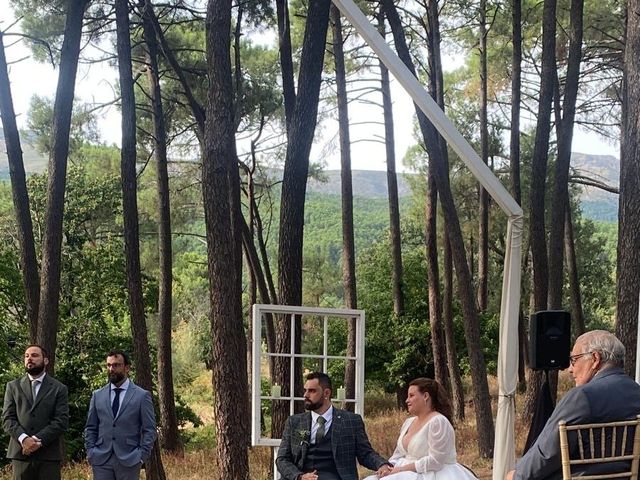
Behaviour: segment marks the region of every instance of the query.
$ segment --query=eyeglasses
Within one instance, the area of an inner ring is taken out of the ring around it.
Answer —
[[[570,363],[571,366],[575,366],[576,363],[579,358],[587,355],[591,355],[593,352],[590,351],[590,352],[581,353],[581,354],[572,355],[569,357]]]

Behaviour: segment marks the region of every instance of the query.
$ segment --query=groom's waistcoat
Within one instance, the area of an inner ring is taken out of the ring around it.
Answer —
[[[333,428],[330,428],[319,443],[311,444],[308,449],[304,464],[304,471],[310,471],[317,470],[319,476],[319,480],[340,480],[336,467],[332,449],[331,436]]]

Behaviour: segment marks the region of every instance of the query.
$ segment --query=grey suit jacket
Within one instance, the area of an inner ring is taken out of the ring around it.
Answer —
[[[363,466],[372,470],[376,470],[388,462],[373,450],[368,439],[362,419],[359,415],[347,411],[334,408],[333,417],[331,425],[331,439],[333,455],[337,471],[342,480],[358,480],[356,460]],[[277,454],[276,463],[277,469],[285,480],[294,480],[303,473],[302,468],[305,460],[311,428],[311,412],[291,416],[286,422],[281,443]]]
[[[147,391],[130,382],[117,415],[114,419],[111,405],[110,390],[109,384],[102,388],[93,392],[85,427],[85,444],[88,462],[92,465],[104,465],[113,452],[123,466],[131,467],[145,461],[149,458],[153,445],[157,437],[155,415],[151,394]]]
[[[61,461],[61,437],[68,427],[69,416],[67,387],[48,374],[44,377],[35,401],[33,401],[29,377],[25,375],[8,383],[5,392],[2,416],[4,430],[11,436],[7,452],[7,458],[19,460],[56,461]],[[30,456],[22,455],[22,448],[18,439],[23,433],[30,436],[35,435],[42,441],[42,446]]]
[[[640,386],[620,369],[610,368],[600,372],[588,383],[572,389],[560,400],[535,443],[525,455],[517,462],[515,479],[520,480],[530,479],[541,480],[562,479],[558,426],[559,420],[565,420],[568,424],[595,423],[629,419],[635,418],[640,412]],[[574,448],[576,441],[570,437],[570,449]],[[586,468],[585,473],[596,473]]]

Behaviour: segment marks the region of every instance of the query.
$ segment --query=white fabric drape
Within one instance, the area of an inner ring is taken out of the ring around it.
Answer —
[[[478,180],[509,218],[507,236],[500,322],[500,338],[498,375],[499,389],[499,402],[496,423],[493,474],[493,480],[502,480],[506,472],[515,465],[514,440],[514,421],[515,413],[513,396],[517,379],[518,338],[517,334],[521,276],[520,267],[522,251],[521,243],[522,235],[523,213],[520,207],[493,173],[458,131],[423,87],[386,43],[352,0],[332,0],[335,4],[391,72],[433,124]]]

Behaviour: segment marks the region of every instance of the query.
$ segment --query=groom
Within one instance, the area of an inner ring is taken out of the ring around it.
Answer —
[[[130,362],[127,354],[120,350],[112,350],[107,357],[107,366],[109,383],[104,387],[93,392],[85,428],[85,444],[88,461],[92,468],[94,480],[138,480],[142,465],[149,457],[157,435],[154,409],[151,394],[129,380]]]
[[[334,408],[331,403],[332,382],[326,373],[314,372],[307,375],[304,387],[304,400],[305,408],[308,412],[291,416],[286,422],[276,461],[277,468],[284,480],[357,480],[356,458],[361,465],[382,474],[390,471],[392,467],[388,462],[374,451],[369,442],[362,419],[359,415],[347,411]]]

